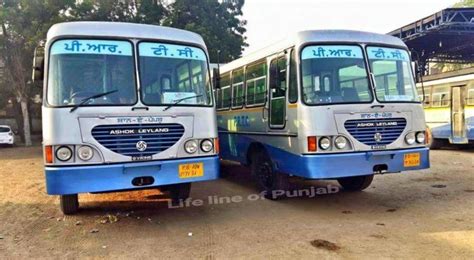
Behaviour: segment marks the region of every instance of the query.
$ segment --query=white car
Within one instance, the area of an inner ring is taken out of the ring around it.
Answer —
[[[4,125],[0,125],[0,145],[6,144],[12,146],[13,146],[14,142],[14,134],[10,126]]]

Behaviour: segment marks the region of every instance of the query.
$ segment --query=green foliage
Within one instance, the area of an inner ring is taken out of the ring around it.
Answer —
[[[191,0],[177,0],[170,5],[170,14],[164,22],[165,25],[195,32],[201,35],[204,39],[209,50],[211,62],[217,62],[218,51],[220,51],[219,63],[228,62],[239,57],[242,52],[242,48],[246,46],[244,34],[246,30],[244,27],[247,21],[241,19],[244,0],[223,1],[211,0],[203,0],[199,1]]]
[[[168,12],[160,0],[120,0],[122,1],[114,0],[84,0],[71,8],[66,14],[62,15],[67,19],[70,20],[105,21],[110,21],[127,22],[153,24],[160,25],[162,20]]]
[[[474,7],[474,0],[463,0],[459,2],[454,5],[453,7]]]

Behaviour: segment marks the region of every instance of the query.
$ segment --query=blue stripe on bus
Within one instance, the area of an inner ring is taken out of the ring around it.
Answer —
[[[430,127],[431,133],[433,138],[440,139],[448,139],[452,137],[452,127],[451,123],[445,123],[445,124],[434,127]],[[466,118],[466,136],[470,141],[474,141],[474,117],[469,117],[471,118]],[[427,124],[430,125],[430,123]]]
[[[219,160],[218,156],[212,156],[208,157],[204,157],[159,161],[113,164],[108,165],[80,166],[54,167],[45,167],[46,183],[47,193],[51,195],[58,195],[73,194],[91,192],[101,192],[127,190],[141,188],[152,188],[158,186],[181,183],[215,180],[219,177]],[[190,178],[179,178],[178,170],[179,164],[188,164],[190,163],[203,163],[204,171],[204,175],[200,177]],[[133,186],[132,181],[135,177],[154,177],[154,183],[149,186]]]
[[[266,149],[276,166],[280,172],[310,179],[331,179],[345,177],[367,175],[373,173],[375,165],[383,164],[387,165],[388,171],[392,173],[404,171],[424,169],[429,168],[429,149],[425,147],[400,150],[390,150],[366,152],[356,152],[332,154],[323,154],[305,155],[295,154],[273,146],[268,144],[261,143]],[[236,161],[247,165],[246,153],[251,143],[258,141],[249,136],[243,135],[220,133],[221,159]],[[404,155],[408,153],[420,153],[420,165],[415,167],[404,167]]]

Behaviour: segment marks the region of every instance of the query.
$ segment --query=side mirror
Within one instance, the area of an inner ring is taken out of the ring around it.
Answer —
[[[44,76],[44,47],[40,46],[39,46],[35,48],[33,62],[32,78],[33,82],[40,81],[42,81]]]
[[[221,88],[220,83],[220,72],[219,68],[213,68],[213,76],[212,81],[213,79],[213,85],[215,89],[219,89]]]

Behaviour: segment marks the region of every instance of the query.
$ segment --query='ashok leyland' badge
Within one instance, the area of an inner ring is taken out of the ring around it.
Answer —
[[[147,143],[144,141],[139,141],[136,143],[136,147],[138,151],[142,152],[146,150],[147,148]]]
[[[382,141],[382,135],[381,134],[377,132],[376,134],[375,132],[374,139],[377,143],[378,142]]]

